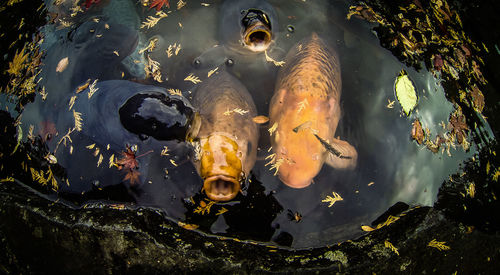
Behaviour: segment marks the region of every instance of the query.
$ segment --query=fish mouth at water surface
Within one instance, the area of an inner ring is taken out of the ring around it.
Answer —
[[[272,39],[272,34],[271,25],[267,15],[263,11],[254,9],[249,9],[246,13],[242,20],[242,24],[244,28],[242,35],[244,45],[249,49],[254,52],[262,52],[266,50],[271,43]]]
[[[241,188],[240,182],[235,178],[230,176],[222,175],[216,175],[205,178],[203,188],[206,194],[211,200],[218,201],[229,201],[236,197]]]

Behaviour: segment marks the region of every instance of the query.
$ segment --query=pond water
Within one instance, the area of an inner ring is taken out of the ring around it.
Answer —
[[[177,10],[174,2],[155,26],[140,28],[147,16],[162,17],[151,10],[131,0],[110,0],[97,4],[87,11],[69,19],[74,27],[60,28],[53,24],[43,28],[45,55],[39,84],[49,93],[45,101],[38,96],[34,104],[27,106],[23,116],[23,126],[27,134],[29,125],[34,125],[34,133],[54,135],[48,143],[59,164],[67,169],[68,184],[61,184],[58,195],[63,198],[102,192],[100,199],[113,198],[119,202],[108,190],[126,190],[136,205],[159,208],[172,218],[185,223],[198,225],[202,232],[301,248],[323,246],[362,235],[361,225],[368,225],[396,202],[402,201],[411,205],[432,205],[442,182],[459,169],[459,164],[473,153],[451,149],[451,155],[431,152],[410,139],[412,122],[416,116],[434,133],[444,132],[439,123],[448,119],[454,107],[446,99],[437,79],[425,70],[418,72],[401,64],[390,52],[381,47],[369,24],[356,19],[346,20],[348,3],[344,1],[234,1],[230,7],[222,5],[222,1],[186,1],[186,5]],[[179,90],[190,101],[198,84],[184,80],[190,73],[205,82],[210,70],[227,71],[241,81],[253,98],[259,115],[267,115],[279,68],[260,54],[241,53],[233,48],[239,38],[234,30],[239,23],[228,11],[264,7],[269,4],[275,10],[272,19],[273,42],[268,50],[269,57],[281,61],[294,44],[315,32],[336,50],[340,59],[342,79],[341,118],[335,135],[353,145],[358,151],[358,165],[352,170],[340,170],[324,165],[311,186],[301,189],[293,189],[283,184],[266,163],[270,145],[268,124],[259,125],[260,133],[256,163],[243,186],[241,194],[229,202],[211,204],[201,191],[203,183],[191,161],[193,147],[186,142],[157,140],[151,137],[140,137],[125,130],[120,122],[117,110],[124,99],[141,90],[155,90],[147,85]],[[417,109],[407,118],[394,96],[394,81],[401,69],[405,69],[415,85],[419,98]],[[137,183],[131,185],[124,172],[107,165],[111,155],[118,159],[126,144],[137,146],[138,159],[140,176]],[[149,58],[159,62],[160,82],[146,81],[145,65]],[[74,122],[74,111],[82,113],[83,129],[70,134],[71,142],[59,142]],[[88,89],[77,95],[74,90],[88,80],[98,88],[90,99]],[[334,191],[344,199],[331,206],[322,201]],[[69,64],[60,72],[55,72],[66,56]],[[152,40],[157,41],[154,50],[145,50]],[[70,111],[68,103],[75,94],[76,100]],[[386,107],[390,101],[396,101],[393,108]],[[161,154],[166,145],[169,154]],[[136,82],[114,82],[122,79]],[[203,205],[207,211],[199,211]],[[60,13],[69,11],[59,8]]]

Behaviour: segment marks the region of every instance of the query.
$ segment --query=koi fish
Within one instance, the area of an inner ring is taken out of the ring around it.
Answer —
[[[280,69],[274,95],[270,104],[270,125],[277,125],[276,131],[272,134],[271,141],[276,158],[281,162],[278,171],[279,177],[283,183],[294,188],[304,188],[311,184],[313,179],[319,172],[325,162],[335,168],[354,168],[357,161],[357,153],[355,148],[347,142],[334,137],[341,114],[340,106],[341,84],[340,65],[337,55],[317,34],[313,34],[295,45],[286,56],[284,67]]]
[[[237,195],[241,188],[241,184],[254,165],[256,158],[258,135],[258,125],[251,120],[256,116],[256,108],[252,99],[246,88],[234,77],[225,71],[221,71],[200,84],[193,99],[192,103],[199,113],[201,120],[198,136],[201,151],[194,163],[203,181],[203,190],[210,199],[217,201],[229,201]]]

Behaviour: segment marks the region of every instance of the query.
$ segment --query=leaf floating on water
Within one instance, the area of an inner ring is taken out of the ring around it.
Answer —
[[[302,101],[298,103],[298,109],[297,113],[298,111],[299,113],[309,105],[307,98]]]
[[[183,96],[182,93],[182,91],[178,89],[173,89],[171,88],[166,90],[172,95]]]
[[[396,96],[403,109],[407,116],[409,115],[412,110],[416,107],[417,103],[417,96],[415,88],[412,82],[409,78],[406,72],[402,70],[396,80],[394,85]]]
[[[97,144],[94,143],[92,144],[91,144],[85,147],[88,149],[92,150],[95,146]]]
[[[69,109],[67,110],[71,110],[75,102],[77,96],[75,95],[76,96],[72,96],[70,99],[69,104]]]
[[[109,168],[113,167],[111,166],[116,166],[115,162],[114,161],[114,154],[112,154],[109,159]]]
[[[168,15],[162,11],[158,11],[156,15],[159,17],[149,16],[147,17],[145,22],[142,22],[140,29],[145,28],[149,29],[150,28],[154,27],[161,19],[167,17]]]
[[[265,58],[267,62],[271,62],[276,66],[280,67],[284,65],[286,63],[283,61],[277,61],[269,56],[267,53],[267,51],[263,52],[265,53]]]
[[[97,166],[98,167],[99,167],[103,160],[103,156],[104,155],[100,154],[98,159]]]
[[[331,203],[327,206],[329,207],[331,207],[338,201],[343,201],[343,199],[338,193],[334,192],[332,192],[333,197],[331,196],[327,196],[324,200],[323,198],[322,202]]]
[[[77,131],[81,131],[82,129],[82,122],[81,113],[74,110],[73,109],[73,114],[75,126],[75,128]]]
[[[435,240],[437,239],[434,239],[427,244],[429,245],[427,246],[436,248],[441,251],[446,250],[452,249],[449,246],[445,245],[445,242],[440,242]]]
[[[97,83],[98,79],[95,79],[93,83],[89,85],[89,89],[88,96],[89,100],[93,95],[93,94],[99,90],[100,89],[95,87]]]
[[[184,0],[179,0],[177,3],[177,10],[179,10],[186,5],[186,2],[182,1]]]
[[[88,79],[85,83],[77,87],[76,91],[76,95],[77,94],[83,91],[89,87],[91,80],[92,79]]]
[[[325,140],[318,136],[317,134],[313,133],[313,134],[320,142],[325,148],[328,151],[336,156],[340,158],[346,159],[350,159],[353,157],[343,155],[341,152],[336,149],[329,143]]]
[[[69,63],[69,61],[68,57],[66,57],[62,59],[58,62],[58,64],[56,68],[56,72],[63,72],[67,67]]]
[[[214,69],[209,71],[207,77],[209,77],[213,74],[218,70],[218,67],[217,67]]]
[[[170,159],[170,163],[174,166],[176,167],[179,165],[172,159]]]
[[[394,106],[395,101],[390,101],[392,100],[388,99],[388,104],[386,106],[387,108],[392,109]]]
[[[202,82],[198,77],[193,75],[194,74],[191,74],[187,76],[184,80],[185,81],[190,81],[195,84],[197,84],[201,82]]]
[[[419,119],[417,119],[412,123],[413,127],[411,133],[412,138],[417,141],[417,142],[420,146],[423,142],[425,137],[425,135],[420,122]]]
[[[244,110],[239,108],[235,108],[232,110],[228,110],[223,113],[223,114],[227,116],[233,113],[238,113],[236,114],[244,115],[249,112],[248,110]]]
[[[158,40],[158,38],[154,38],[150,40],[147,46],[139,50],[139,54],[141,54],[145,52],[145,51],[150,52],[151,52],[156,48]]]
[[[267,130],[269,131],[269,135],[272,136],[274,132],[275,132],[278,126],[278,123],[276,122]]]
[[[257,116],[252,119],[255,123],[260,124],[264,124],[268,122],[269,121],[269,117],[261,115],[259,116]]]
[[[161,156],[167,156],[169,155],[168,151],[169,153],[169,148],[166,146],[164,146],[161,152]]]
[[[292,129],[293,132],[295,133],[299,133],[299,132],[304,130],[306,129],[310,129],[310,128],[312,125],[312,121],[309,120],[305,122]]]

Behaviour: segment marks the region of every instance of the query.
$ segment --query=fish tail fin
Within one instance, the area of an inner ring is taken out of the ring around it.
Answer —
[[[345,141],[337,139],[332,139],[334,140],[329,143],[338,153],[339,151],[340,155],[336,155],[329,151],[327,151],[326,163],[332,167],[338,169],[354,169],[357,164],[357,159],[358,157],[356,149],[352,145]]]

